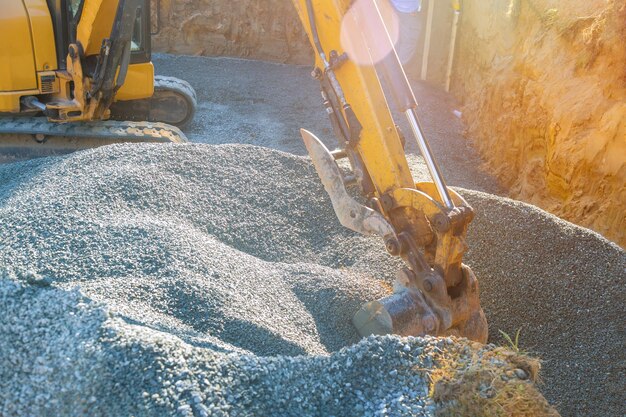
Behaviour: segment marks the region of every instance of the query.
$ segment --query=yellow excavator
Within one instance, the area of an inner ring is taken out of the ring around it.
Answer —
[[[417,103],[385,25],[378,0],[292,0],[317,56],[312,76],[319,81],[323,105],[338,141],[338,149],[331,151],[310,131],[301,130],[304,142],[341,224],[361,234],[381,236],[390,255],[401,257],[406,265],[398,272],[392,295],[367,303],[354,315],[353,323],[362,335],[393,333],[403,335],[456,335],[482,342],[487,341],[487,324],[479,299],[478,281],[470,268],[462,263],[467,229],[474,212],[462,197],[447,187],[421,129],[416,110]],[[195,110],[195,94],[187,83],[171,78],[155,77],[150,58],[150,0],[4,0],[0,5],[0,33],[6,41],[0,47],[0,149],[25,149],[29,154],[38,149],[77,149],[115,142],[132,141],[185,142],[184,134],[176,127],[189,123]],[[397,107],[404,113],[433,181],[414,183],[404,151],[404,140],[391,115],[384,91],[389,91]]]
[[[124,141],[186,142],[186,136],[178,129],[187,125],[193,118],[196,108],[196,94],[187,82],[171,77],[155,76],[151,61],[150,0],[3,0],[0,4],[0,37],[6,41],[0,43],[0,144],[5,159],[12,157],[45,155]]]

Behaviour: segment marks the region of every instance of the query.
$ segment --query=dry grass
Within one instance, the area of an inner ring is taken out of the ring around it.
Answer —
[[[548,404],[536,387],[540,368],[539,360],[512,351],[505,348],[489,345],[481,348],[468,359],[463,362],[459,361],[462,356],[450,356],[450,352],[439,354],[437,358],[439,367],[431,374],[431,395],[439,407],[438,416],[469,416],[502,417],[506,416],[519,417],[554,417],[559,416],[558,412]]]

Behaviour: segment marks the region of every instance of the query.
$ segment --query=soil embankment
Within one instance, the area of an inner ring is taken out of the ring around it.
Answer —
[[[168,0],[152,1],[152,13],[153,31],[159,30],[152,38],[155,51],[192,55],[229,56],[267,60],[286,63],[308,64],[312,62],[312,52],[306,35],[291,1],[280,0],[242,1]]]
[[[463,103],[463,116],[468,126],[468,136],[476,146],[488,167],[509,191],[511,197],[527,201],[570,221],[593,229],[624,246],[626,242],[626,49],[626,4],[623,0],[609,1],[580,1],[514,0],[508,2],[465,2],[459,32],[456,69],[453,85],[454,92]]]

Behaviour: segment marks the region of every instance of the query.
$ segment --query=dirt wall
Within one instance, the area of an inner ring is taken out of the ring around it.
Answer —
[[[157,25],[159,32],[152,37],[154,51],[193,55],[231,56],[298,64],[311,64],[313,60],[312,52],[293,5],[290,0],[252,0],[240,1],[218,0],[152,0],[153,31]]]
[[[476,144],[488,167],[509,190],[512,197],[530,202],[566,219],[593,229],[626,247],[626,43],[626,6],[624,1],[588,0],[486,0],[465,2],[459,30],[456,68],[452,86],[454,93],[463,103],[463,115],[468,127],[468,137]]]
[[[291,0],[249,0],[232,2],[227,0],[152,0],[152,24],[153,32],[159,30],[152,38],[154,51],[188,55],[229,56],[307,65],[312,64],[314,58],[313,53]],[[440,85],[445,84],[445,75],[450,39],[450,28],[453,12],[452,5],[448,1],[434,2],[433,22],[427,81]],[[423,8],[420,15],[422,28],[417,42],[415,55],[411,61],[405,65],[407,72],[415,79],[419,78],[422,59],[428,0],[423,0]]]

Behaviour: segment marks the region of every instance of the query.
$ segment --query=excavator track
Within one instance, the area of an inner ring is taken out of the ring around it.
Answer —
[[[186,127],[193,119],[196,111],[197,103],[196,93],[189,83],[178,78],[158,75],[154,79],[154,93],[152,97],[145,99],[126,101],[119,101],[112,104],[111,109],[111,118],[117,120],[128,120],[158,122],[162,122],[182,128]]]
[[[116,121],[115,120],[67,123],[63,124],[48,122],[45,117],[1,117],[0,122],[0,162],[5,162],[68,153],[73,151],[116,143],[123,143],[127,142],[136,143],[142,142],[165,143],[188,143],[187,137],[176,127],[165,123],[151,122]]]

